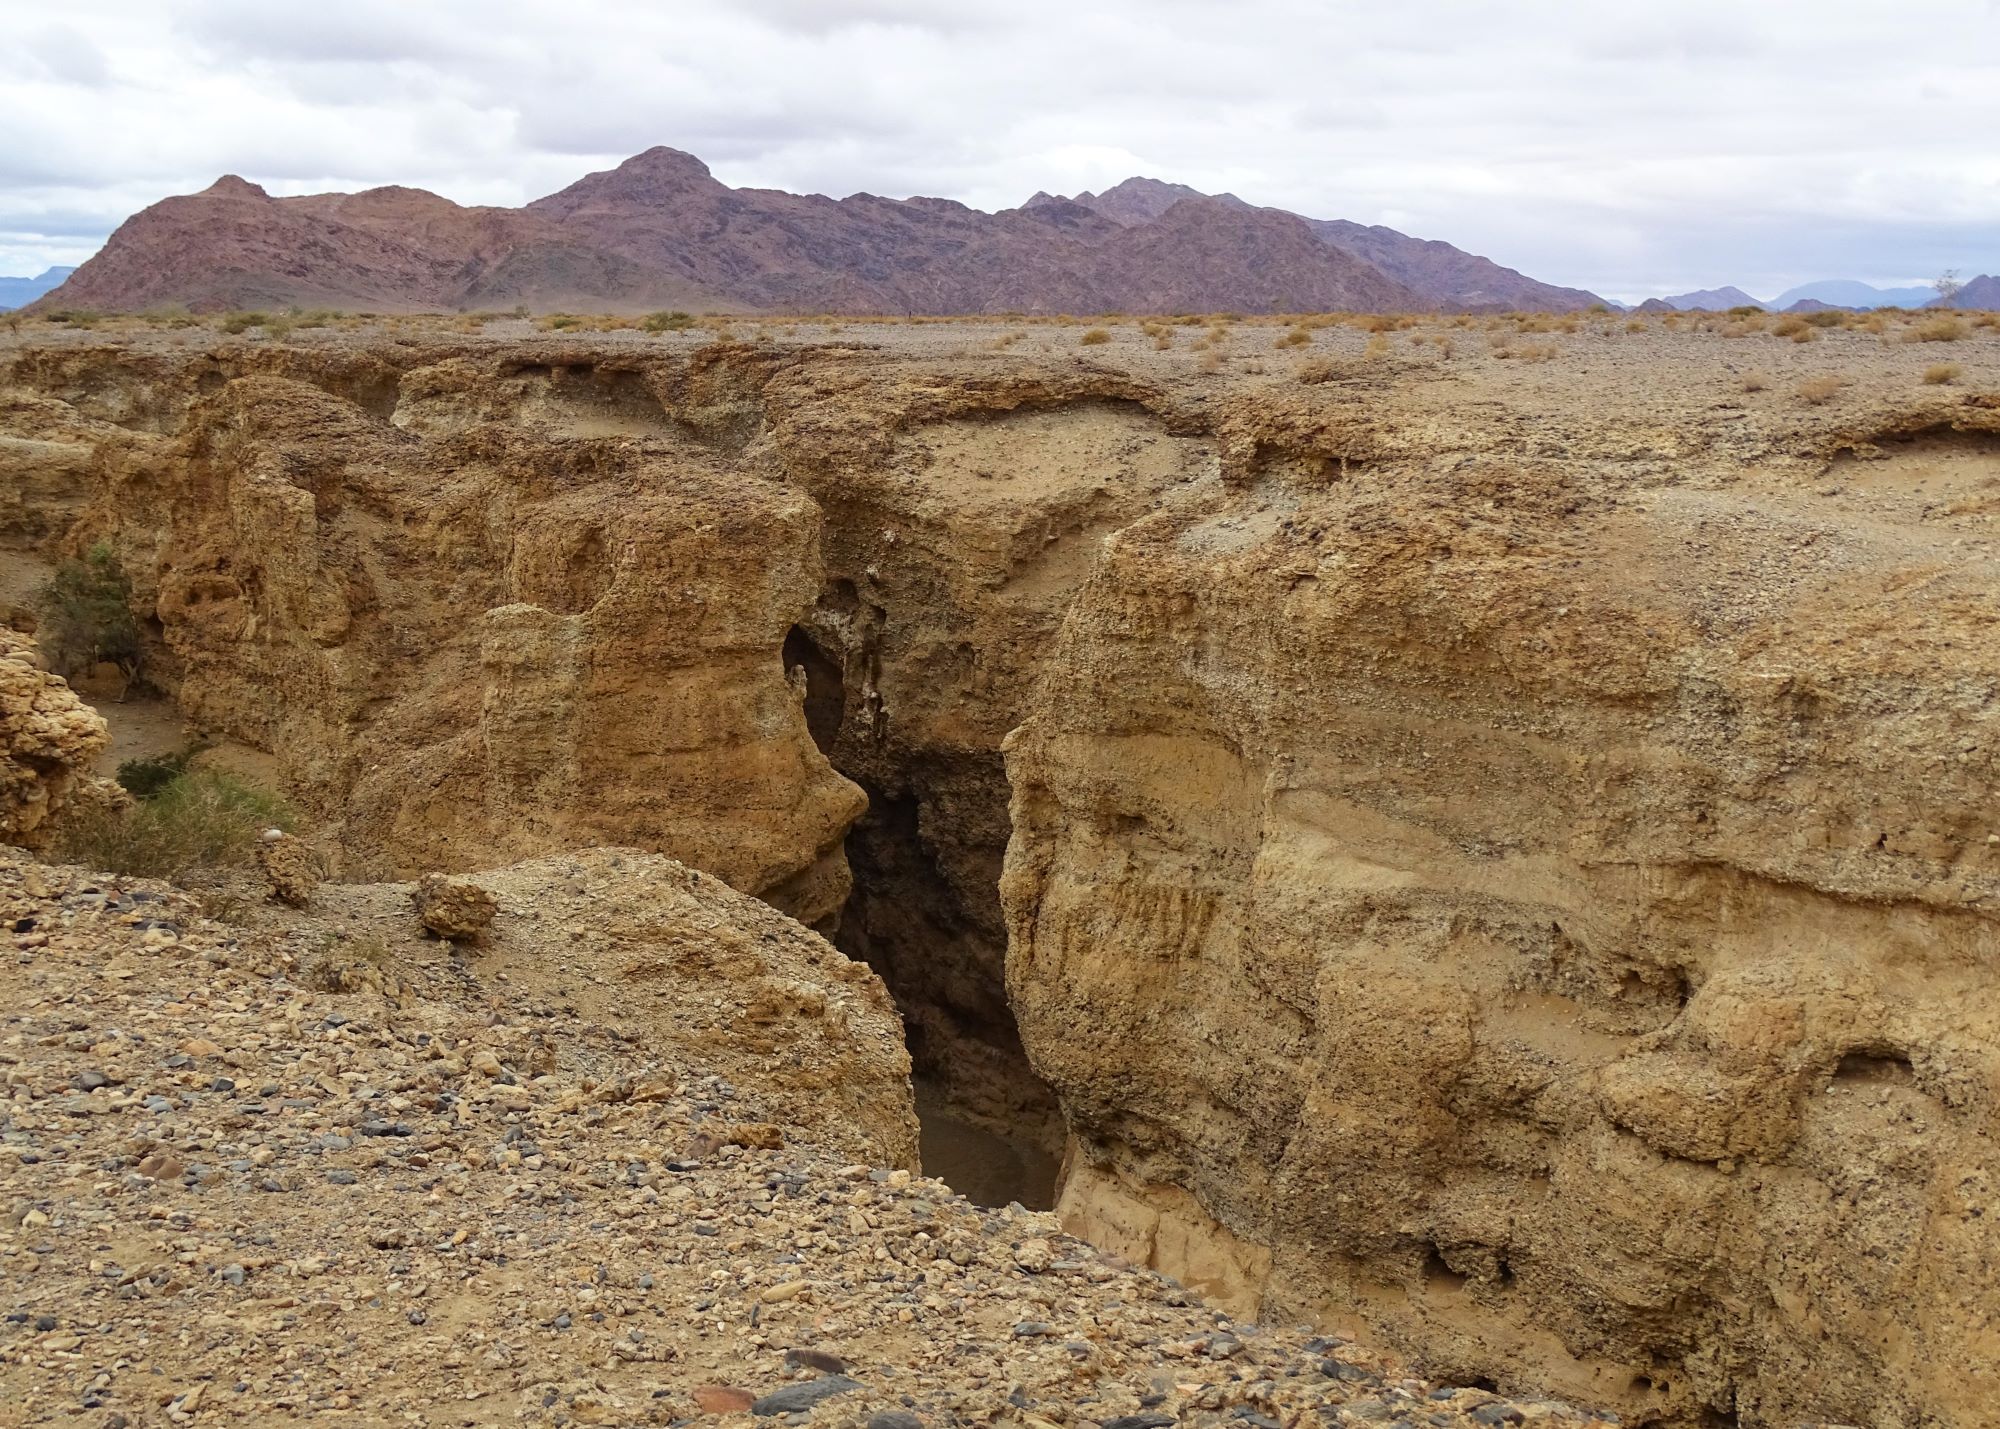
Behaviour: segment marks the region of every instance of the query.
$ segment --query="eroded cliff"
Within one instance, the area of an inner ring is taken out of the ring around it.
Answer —
[[[1233,497],[1120,532],[1074,611],[1047,679],[1083,697],[1044,700],[1010,743],[1015,835],[1007,870],[1011,989],[1032,1059],[1060,1095],[1077,1149],[1062,1208],[1079,1232],[1272,1313],[1366,1323],[1456,1373],[1553,1384],[1584,1399],[1681,1419],[1977,1424],[1991,1409],[2000,1250],[1993,1222],[2000,1004],[1993,982],[2000,840],[1987,796],[2000,754],[2000,647],[1990,520],[2000,441],[1948,433],[1817,480],[1745,473],[1654,487],[1566,464],[1485,456],[1316,481],[1258,466]]]
[[[162,685],[197,725],[270,751],[330,850],[353,872],[390,877],[616,843],[672,854],[819,926],[880,971],[902,1006],[917,1066],[967,1115],[1068,1150],[1062,1212],[1073,1229],[1254,1313],[1368,1328],[1450,1375],[1613,1406],[1642,1421],[1976,1425],[1990,1396],[2000,1255],[1992,1225],[2000,1023],[1988,972],[2000,831],[1985,814],[1996,681],[1989,512],[2000,476],[2000,361],[1978,354],[1966,390],[1932,391],[1846,337],[1782,361],[1838,365],[1855,389],[1834,404],[1748,398],[1728,361],[1692,339],[1625,347],[1608,326],[1546,370],[1481,355],[1363,358],[1358,337],[1303,383],[1254,362],[1216,376],[1178,352],[1010,353],[920,329],[815,345],[461,340],[19,346],[5,358],[6,469],[26,473],[0,541],[41,556],[109,539],[135,574]]]

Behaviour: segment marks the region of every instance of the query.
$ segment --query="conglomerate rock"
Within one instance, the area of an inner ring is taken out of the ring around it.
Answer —
[[[0,842],[35,847],[47,840],[50,817],[59,813],[80,785],[91,781],[90,768],[109,741],[103,719],[71,691],[66,681],[42,668],[34,640],[0,625]]]

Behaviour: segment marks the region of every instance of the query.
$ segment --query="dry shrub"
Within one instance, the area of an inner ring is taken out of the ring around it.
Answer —
[[[1948,363],[1940,363],[1926,367],[1921,380],[1928,385],[1950,385],[1962,374],[1962,369],[1958,364]]]
[[[1801,344],[1818,341],[1818,331],[1814,327],[1804,326],[1790,334],[1790,340],[1796,344]]]
[[[1810,331],[1809,326],[1802,316],[1795,314],[1789,314],[1778,319],[1769,330],[1775,337],[1796,337],[1798,333]]]
[[[1199,364],[1199,370],[1205,373],[1214,373],[1220,370],[1222,363],[1221,355],[1212,349],[1204,352]]]
[[[1174,344],[1173,333],[1171,329],[1161,329],[1154,334],[1154,345],[1157,350],[1168,350],[1173,348]]]
[[[1559,350],[1556,345],[1547,343],[1502,346],[1493,353],[1496,358],[1517,360],[1527,362],[1547,362],[1557,357]]]
[[[1951,342],[1963,339],[1967,333],[1967,327],[1961,319],[1950,315],[1939,315],[1919,323],[1905,333],[1904,340],[1910,342]]]
[[[1816,406],[1825,405],[1847,385],[1843,379],[1831,375],[1807,380],[1798,387],[1797,396],[1808,405]]]
[[[2000,326],[2000,315],[1992,312],[1986,312],[1980,314],[1972,320],[1972,324],[1975,328],[1986,329],[1992,329]]]
[[[1320,356],[1303,361],[1294,371],[1299,382],[1306,385],[1319,385],[1333,380],[1341,371],[1340,364],[1330,357]]]
[[[1628,320],[1625,325],[1625,332],[1630,333],[1637,333],[1646,331],[1647,325],[1643,318],[1634,317]]]
[[[1390,344],[1386,335],[1379,333],[1370,339],[1365,348],[1364,355],[1372,359],[1378,359],[1387,356],[1390,350]]]
[[[106,872],[136,876],[177,878],[199,869],[243,866],[251,861],[260,833],[270,827],[291,830],[295,816],[280,797],[226,773],[196,767],[169,780],[150,795],[122,808],[98,807],[88,810],[62,828],[57,851],[63,859]]]
[[[1743,375],[1741,382],[1741,387],[1744,392],[1748,393],[1766,390],[1770,385],[1770,378],[1761,372],[1751,372]]]
[[[1311,331],[1303,327],[1295,327],[1275,341],[1274,348],[1281,349],[1310,345],[1313,339]]]

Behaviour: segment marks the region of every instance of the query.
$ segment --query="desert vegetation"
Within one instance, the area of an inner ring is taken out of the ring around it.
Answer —
[[[56,851],[65,860],[116,874],[184,880],[199,873],[241,867],[251,863],[260,837],[271,827],[289,832],[297,825],[294,813],[281,797],[234,774],[194,764],[197,749],[147,760],[129,761],[119,768],[119,783],[134,797],[122,806],[99,804],[74,815],[64,826]]]
[[[82,558],[61,560],[50,580],[35,593],[33,603],[41,620],[36,632],[45,658],[56,672],[71,678],[106,662],[117,667],[129,683],[139,678],[143,654],[140,626],[132,610],[132,582],[112,547],[101,542],[91,546]]]

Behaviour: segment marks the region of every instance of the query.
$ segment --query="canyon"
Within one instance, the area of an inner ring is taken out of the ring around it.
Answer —
[[[703,935],[769,960],[796,1004],[839,1000],[866,1040],[827,1133],[886,1165],[914,1161],[889,1018],[899,1012],[921,1102],[1059,1172],[1046,1188],[1062,1229],[1126,1264],[1167,1274],[1235,1318],[1390,1344],[1438,1380],[1677,1425],[1979,1426],[2000,1386],[2000,995],[1994,987],[2000,828],[1984,805],[2000,767],[2000,342],[1985,328],[1955,346],[1956,380],[1926,383],[1922,348],[1843,328],[1808,344],[1628,323],[1621,314],[1535,332],[1546,361],[1443,318],[1271,347],[1273,328],[1223,323],[1203,354],[1124,326],[1087,348],[1064,326],[800,323],[742,338],[407,325],[257,338],[201,330],[23,331],[0,347],[0,593],[101,542],[131,574],[150,682],[190,730],[265,757],[343,890],[454,872],[502,882],[518,911],[541,907],[570,859],[625,901],[667,896]],[[76,794],[100,745],[89,715],[15,637],[0,652],[0,830],[23,843]],[[839,1062],[837,1018],[814,1028],[787,1066]],[[607,848],[699,869],[611,871]],[[327,894],[363,914],[389,894]]]

